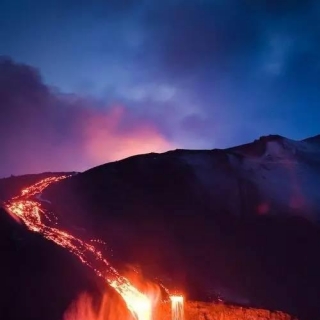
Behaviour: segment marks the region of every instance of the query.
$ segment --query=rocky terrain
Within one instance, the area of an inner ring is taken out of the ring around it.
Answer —
[[[184,307],[184,312],[185,320],[298,320],[298,319],[282,312],[275,311],[271,311],[260,309],[246,308],[233,306],[229,306],[221,304],[214,304],[199,302],[187,302]],[[171,320],[171,311],[170,304],[163,304],[159,309],[156,315],[156,319],[167,320]]]
[[[320,308],[317,300],[320,295],[320,234],[319,225],[320,199],[318,191],[320,187],[320,138],[316,137],[300,141],[295,141],[278,136],[267,136],[246,145],[224,150],[176,150],[161,154],[146,154],[103,165],[75,175],[46,189],[41,196],[44,206],[59,217],[59,227],[85,240],[100,238],[108,244],[102,248],[106,256],[120,271],[129,266],[139,267],[147,279],[160,279],[168,288],[181,290],[187,293],[190,300],[213,301],[219,297],[227,303],[270,310],[279,310],[296,316],[301,320],[320,319]],[[89,271],[78,265],[79,271],[67,275],[69,289],[65,288],[64,274],[79,263],[72,256],[36,235],[31,234],[3,213],[1,241],[3,255],[2,274],[6,275],[1,295],[8,303],[0,312],[8,319],[18,319],[20,312],[27,319],[43,319],[44,313],[49,310],[50,315],[45,319],[60,320],[63,312],[80,291],[87,290],[98,290],[100,285]],[[52,173],[0,179],[0,199],[6,200],[31,183]],[[48,294],[30,296],[28,288],[41,293],[49,285]],[[15,301],[21,301],[21,309],[13,307]],[[23,301],[28,301],[26,309]]]

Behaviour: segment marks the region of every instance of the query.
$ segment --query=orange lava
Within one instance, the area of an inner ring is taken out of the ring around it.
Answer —
[[[184,318],[184,298],[182,295],[176,296],[178,295],[172,295],[171,297],[170,295],[171,305],[171,310],[172,320],[183,320]]]
[[[69,176],[60,176],[58,177],[50,177],[42,180],[22,190],[21,195],[13,198],[4,205],[10,214],[15,216],[22,220],[28,229],[34,232],[39,233],[47,239],[52,241],[58,245],[63,247],[75,255],[87,266],[94,270],[97,275],[101,277],[121,295],[132,314],[139,320],[151,320],[151,300],[144,294],[134,287],[128,279],[120,275],[117,270],[113,268],[103,256],[101,252],[92,245],[85,242],[58,228],[50,226],[53,222],[49,213],[42,206],[40,202],[35,199],[35,196],[41,195],[42,191],[50,185],[64,179]]]

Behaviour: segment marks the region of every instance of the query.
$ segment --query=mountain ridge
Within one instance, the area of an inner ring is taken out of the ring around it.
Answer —
[[[273,135],[249,144],[226,149],[200,150],[173,150],[162,154],[152,153],[134,156],[93,168],[51,186],[44,191],[43,197],[52,203],[42,203],[57,215],[61,227],[86,239],[98,237],[107,243],[106,255],[119,270],[127,265],[139,265],[148,278],[159,278],[168,286],[183,290],[191,299],[209,301],[219,294],[227,302],[273,310],[281,310],[297,316],[302,320],[313,320],[320,317],[320,309],[317,302],[320,291],[319,259],[320,241],[318,220],[320,209],[317,187],[320,180],[320,147],[315,142],[318,138],[296,141]]]

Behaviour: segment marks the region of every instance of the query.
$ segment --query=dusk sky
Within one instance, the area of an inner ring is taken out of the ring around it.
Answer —
[[[1,162],[0,176],[44,171],[67,170],[84,170],[96,165],[140,153],[164,151],[177,148],[207,149],[228,147],[252,141],[262,135],[279,134],[294,139],[301,139],[320,133],[320,2],[315,0],[139,0],[107,0],[103,1],[59,0],[1,0],[0,5],[0,131]]]

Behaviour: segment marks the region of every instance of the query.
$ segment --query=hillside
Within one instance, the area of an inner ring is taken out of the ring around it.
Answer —
[[[319,259],[320,241],[318,220],[320,207],[317,191],[320,180],[320,150],[317,138],[295,141],[278,136],[268,136],[246,145],[224,150],[176,150],[161,154],[150,154],[137,156],[96,167],[48,188],[43,196],[53,202],[52,209],[59,214],[61,222],[72,231],[84,237],[96,236],[105,240],[110,249],[108,253],[113,261],[120,266],[124,264],[140,265],[148,276],[161,278],[167,285],[185,290],[192,299],[210,300],[219,295],[230,302],[272,309],[278,309],[299,315],[314,314],[320,315],[320,309],[317,305],[317,297],[320,293]]]
[[[1,278],[0,297],[1,301],[0,306],[0,318],[10,320],[22,319],[25,320],[61,320],[66,308],[70,305],[77,295],[84,291],[95,292],[99,290],[99,286],[95,278],[80,264],[76,258],[66,251],[52,243],[43,239],[40,235],[29,232],[23,225],[19,225],[1,209],[0,212],[0,243],[1,257],[0,272]]]
[[[281,312],[249,308],[244,308],[219,304],[215,304],[196,302],[187,302],[184,309],[185,319],[188,320],[210,319],[211,320],[253,320],[251,319],[260,320],[298,320],[289,315]],[[171,319],[170,305],[163,304],[159,309],[155,319],[167,320]]]
[[[46,189],[41,197],[51,202],[42,203],[59,217],[59,224],[82,239],[100,238],[107,243],[105,253],[112,263],[121,270],[130,265],[139,266],[148,279],[160,279],[167,287],[184,291],[191,300],[213,301],[218,297],[230,303],[273,310],[280,310],[299,316],[299,319],[313,320],[320,317],[318,298],[320,294],[320,240],[319,225],[320,203],[317,191],[320,183],[320,149],[319,136],[301,141],[295,141],[278,136],[267,136],[249,144],[224,150],[176,150],[161,154],[146,154],[103,165],[73,176]],[[9,177],[5,183],[12,182]]]

